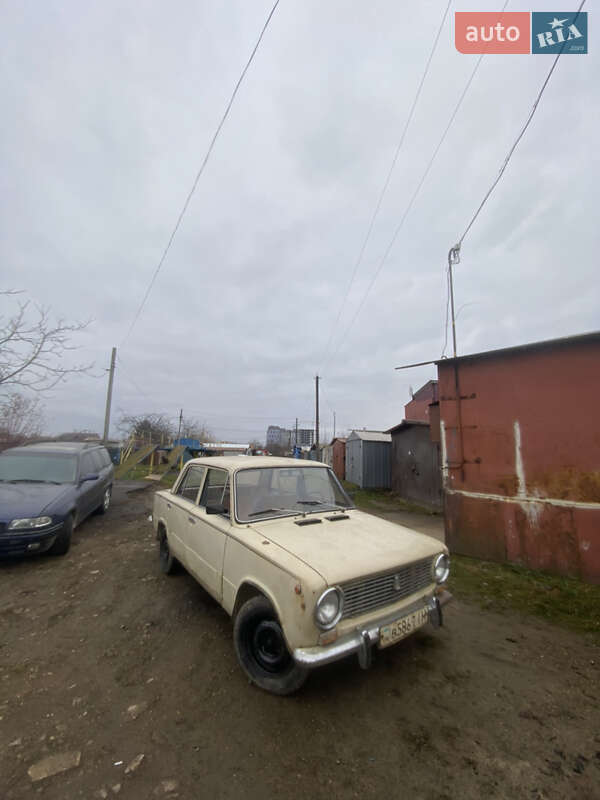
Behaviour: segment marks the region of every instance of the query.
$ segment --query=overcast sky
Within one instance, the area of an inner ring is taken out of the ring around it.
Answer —
[[[315,373],[322,373],[322,440],[330,436],[334,409],[338,431],[355,427],[384,429],[400,422],[410,391],[436,375],[434,366],[399,372],[394,366],[439,358],[444,344],[446,256],[486,192],[534,101],[552,59],[533,55],[486,55],[447,138],[361,313],[347,329],[478,57],[458,54],[453,42],[453,12],[475,6],[453,4],[366,254],[328,350],[326,345],[447,2],[281,0],[143,312],[129,339],[126,335],[233,88],[272,5],[271,0],[208,1],[2,0],[0,229],[1,283],[51,307],[56,316],[94,321],[77,339],[76,360],[96,362],[93,376],[74,377],[44,400],[48,433],[85,428],[102,433],[108,362],[112,345],[119,347],[111,430],[122,413],[162,412],[175,419],[180,412],[206,422],[215,435],[235,442],[264,437],[267,424],[313,426]],[[459,354],[599,329],[600,295],[598,286],[600,94],[597,26],[590,20],[590,54],[562,56],[533,121],[502,180],[464,244],[455,284]],[[512,0],[508,11],[548,10],[552,4]],[[477,10],[496,10],[501,3],[479,0]]]

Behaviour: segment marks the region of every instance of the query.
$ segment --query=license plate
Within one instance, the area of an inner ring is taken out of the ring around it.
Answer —
[[[379,645],[381,648],[386,647],[406,637],[425,624],[428,620],[428,609],[424,607],[391,623],[380,628],[380,636]]]

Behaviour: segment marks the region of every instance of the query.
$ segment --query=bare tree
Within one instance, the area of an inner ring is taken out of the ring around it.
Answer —
[[[62,319],[52,321],[49,308],[35,305],[28,301],[22,302],[16,301],[17,309],[9,316],[0,315],[0,391],[5,395],[14,390],[27,389],[37,391],[45,391],[57,385],[69,375],[88,372],[92,365],[65,366],[61,363],[65,352],[76,349],[70,342],[72,334],[80,332],[88,326],[89,322],[68,323]],[[1,298],[11,298],[21,293],[13,290],[0,291]]]
[[[209,442],[213,440],[213,437],[205,422],[201,422],[194,418],[186,418],[184,417],[182,421],[181,430],[181,437],[187,437],[197,439],[201,442]]]
[[[30,398],[18,393],[10,393],[0,401],[0,449],[22,445],[29,440],[41,436],[44,419],[42,407],[38,398]]]
[[[156,444],[168,443],[173,437],[176,431],[171,421],[166,415],[159,413],[147,413],[139,415],[129,415],[123,414],[117,424],[119,431],[129,438],[134,438],[146,442]]]

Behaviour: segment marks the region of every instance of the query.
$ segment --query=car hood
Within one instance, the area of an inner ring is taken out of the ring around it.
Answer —
[[[329,586],[366,575],[379,573],[448,550],[440,541],[406,527],[357,510],[346,511],[348,518],[332,522],[326,518],[334,514],[307,515],[306,520],[317,518],[321,519],[321,524],[299,525],[295,524],[301,517],[279,518],[275,520],[266,520],[250,525],[267,539],[298,558],[322,576]]]
[[[68,491],[68,487],[63,484],[59,485],[43,483],[14,483],[0,482],[0,519],[6,522],[16,518],[23,518],[40,516],[49,505],[58,499]]]

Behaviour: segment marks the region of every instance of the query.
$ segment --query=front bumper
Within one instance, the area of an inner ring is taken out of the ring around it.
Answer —
[[[329,645],[298,648],[293,651],[293,657],[297,664],[307,669],[318,667],[338,660],[357,653],[361,667],[368,668],[371,660],[371,647],[379,642],[381,627],[391,623],[404,616],[426,607],[429,615],[429,623],[438,628],[442,623],[442,607],[452,600],[452,595],[444,589],[440,594],[423,597],[400,611],[376,619],[358,628]]]
[[[34,531],[10,531],[6,530],[0,534],[0,558],[11,557],[21,557],[26,555],[39,554],[45,552],[52,547],[57,535],[63,527],[63,522],[53,525],[47,528]]]

